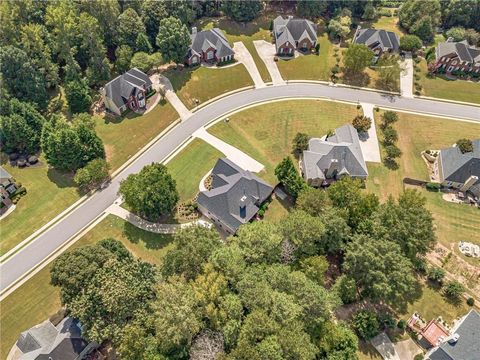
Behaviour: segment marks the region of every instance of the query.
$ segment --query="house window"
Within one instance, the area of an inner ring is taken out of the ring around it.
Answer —
[[[192,64],[196,64],[198,61],[198,60],[197,56],[193,56],[195,57],[192,57]]]
[[[450,65],[447,71],[450,72],[452,71],[453,67],[451,66]]]
[[[207,60],[209,60],[213,59],[214,55],[213,51],[209,51],[208,53],[207,51]]]
[[[302,46],[303,48],[307,48],[307,42],[303,42]]]

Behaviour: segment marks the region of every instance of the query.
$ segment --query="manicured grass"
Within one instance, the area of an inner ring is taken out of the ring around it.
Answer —
[[[0,247],[0,253],[4,254],[56,216],[76,201],[80,196],[74,183],[72,173],[65,173],[53,169],[49,169],[44,158],[40,158],[41,163],[33,167],[21,169],[16,167],[12,167],[7,163],[2,162],[5,169],[16,179],[17,183],[21,183],[27,190],[27,194],[18,201],[16,209],[4,219],[0,221],[1,232]]]
[[[222,68],[208,68],[201,66],[190,68],[185,68],[182,70],[169,70],[163,74],[169,78],[177,95],[187,108],[191,109],[200,104],[215,97],[230,91],[244,87],[253,85],[253,81],[243,64],[238,64],[234,66]],[[198,105],[194,100],[199,100]]]
[[[274,198],[273,198],[268,208],[265,213],[264,220],[266,221],[273,222],[277,222],[281,220],[287,216],[289,212],[289,210],[292,205],[285,202],[276,197]]]
[[[224,156],[223,154],[207,143],[200,139],[194,139],[191,143],[171,160],[167,165],[170,173],[176,181],[177,185],[177,189],[180,195],[181,201],[191,200],[199,191],[199,183],[208,171],[212,169],[218,159]]]
[[[118,168],[150,141],[176,120],[179,116],[173,107],[165,101],[161,101],[153,110],[146,114],[141,116],[131,113],[124,117],[114,117],[108,116],[104,118],[98,118],[96,125],[96,131],[103,141],[105,146],[108,161],[112,171]]]
[[[207,130],[219,138],[243,151],[264,165],[266,169],[260,175],[272,184],[277,182],[274,172],[275,167],[286,155],[291,155],[292,141],[297,132],[304,132],[313,137],[319,137],[336,128],[351,121],[357,113],[356,106],[321,100],[288,100],[259,105],[231,116],[228,123],[220,122]]]
[[[439,98],[480,104],[480,81],[472,82],[474,81],[460,80],[449,80],[440,76],[436,76],[435,78],[431,78],[427,77],[427,64],[423,58],[419,64],[421,70],[419,83],[422,85],[422,95]]]
[[[403,30],[401,28],[399,24],[399,21],[398,16],[390,16],[392,17],[380,16],[376,21],[371,24],[372,27],[376,29],[382,29],[387,31],[391,31],[397,34],[401,37],[405,34]],[[391,9],[393,15],[393,8],[392,10]]]
[[[58,289],[50,285],[50,272],[51,265],[48,265],[0,303],[1,309],[0,319],[2,325],[0,330],[1,346],[0,358],[6,358],[8,352],[17,339],[21,332],[50,317],[61,307]],[[120,241],[136,256],[155,264],[160,264],[165,254],[170,247],[170,236],[150,233],[137,228],[112,215],[110,215],[93,229],[74,244],[70,249],[94,243],[105,238],[112,237]]]
[[[315,54],[308,54],[304,56],[300,56],[295,59],[285,60],[280,59],[277,64],[282,76],[286,80],[324,80],[326,81],[330,79],[330,73],[331,69],[335,64],[333,45],[328,38],[326,33],[321,36],[319,36],[317,40],[320,45],[320,53],[318,56]]]

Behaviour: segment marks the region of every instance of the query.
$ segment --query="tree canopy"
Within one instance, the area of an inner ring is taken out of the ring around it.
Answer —
[[[237,1],[226,1],[221,4],[223,4],[222,8],[224,13],[229,17],[236,21],[241,22],[247,22],[253,20],[259,14],[263,7],[261,2],[258,0],[239,0]]]
[[[179,19],[172,17],[161,19],[159,26],[159,31],[156,40],[156,44],[163,57],[167,62],[172,61],[178,63],[182,62],[184,59],[191,41],[188,29]]]
[[[360,44],[350,44],[348,48],[345,52],[344,59],[343,59],[345,67],[350,71],[354,73],[359,73],[363,71],[371,62],[374,54],[366,45]]]

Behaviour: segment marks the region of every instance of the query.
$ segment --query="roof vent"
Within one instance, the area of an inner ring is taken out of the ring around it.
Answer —
[[[288,17],[289,20],[293,19],[293,17],[294,16],[290,15]]]
[[[451,345],[452,344],[456,343],[459,339],[460,335],[458,333],[455,333],[455,335],[454,333],[448,341]]]

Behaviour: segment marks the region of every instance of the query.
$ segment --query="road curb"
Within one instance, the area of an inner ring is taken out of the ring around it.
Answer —
[[[467,102],[452,100],[448,99],[431,97],[423,96],[414,96],[414,98],[423,99],[423,100],[438,101],[455,104],[462,105],[466,105],[470,106],[479,107],[480,109],[480,104],[476,103]]]

